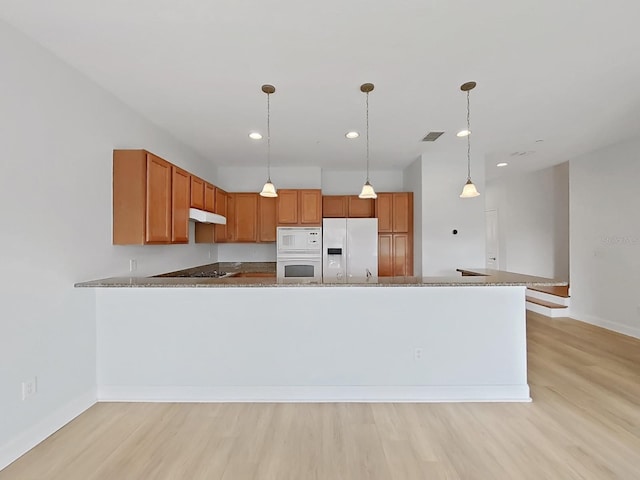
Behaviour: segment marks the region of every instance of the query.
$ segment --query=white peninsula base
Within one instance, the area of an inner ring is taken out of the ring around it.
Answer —
[[[360,286],[198,288],[96,288],[97,316],[97,369],[98,401],[261,402],[379,402],[530,401],[526,361],[525,286],[418,286],[380,287]]]

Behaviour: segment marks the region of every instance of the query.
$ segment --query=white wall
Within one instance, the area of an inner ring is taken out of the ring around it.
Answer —
[[[267,179],[267,167],[218,167],[218,181],[217,185],[226,190],[232,192],[260,192]],[[318,167],[275,167],[271,166],[271,178],[277,189],[317,189],[321,188],[321,169]]]
[[[214,167],[19,32],[0,21],[0,49],[2,104],[0,119],[0,144],[2,148],[2,172],[0,176],[0,198],[3,226],[0,244],[2,274],[0,278],[0,412],[0,468],[7,459],[41,439],[95,399],[95,297],[91,291],[73,289],[74,282],[128,273],[129,258],[138,259],[139,273],[165,271],[208,262],[210,245],[130,247],[111,245],[111,217],[112,149],[117,148],[146,148],[202,177],[215,181]],[[21,401],[21,382],[35,376],[38,381],[38,393],[27,401]]]
[[[637,194],[640,177],[640,162],[637,155],[640,150],[640,138],[593,152],[570,161],[570,213],[571,317],[599,325],[640,338],[640,216],[638,209],[640,202]]]
[[[569,162],[526,174],[503,177],[489,181],[486,186],[486,210],[498,210],[499,232],[499,255],[500,269],[520,273],[560,279],[565,281],[569,280]]]
[[[471,172],[473,181],[481,195],[475,198],[461,199],[459,196],[466,181],[467,174],[466,151],[459,154],[422,154],[422,276],[457,275],[456,268],[463,267],[469,268],[485,266],[485,235],[484,212],[485,201],[484,188],[484,160],[479,156],[472,156]],[[459,230],[457,235],[451,234],[454,229]]]
[[[330,170],[322,170],[322,187],[323,195],[359,195],[366,178],[366,173],[364,170],[354,171]],[[377,170],[379,171],[370,171],[370,183],[373,185],[376,192],[394,192],[403,191],[403,174],[402,170],[388,171]]]
[[[403,191],[413,192],[414,210],[414,276],[422,276],[422,237],[423,233],[422,186],[422,159],[420,157],[403,170]]]

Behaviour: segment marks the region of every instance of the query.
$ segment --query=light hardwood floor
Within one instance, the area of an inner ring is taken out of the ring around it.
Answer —
[[[426,479],[497,480],[640,479],[640,341],[568,319],[550,319],[528,312],[529,377],[534,403],[522,404],[97,404],[0,473],[0,480],[45,480],[214,479],[233,480],[256,479],[292,479],[399,480]]]

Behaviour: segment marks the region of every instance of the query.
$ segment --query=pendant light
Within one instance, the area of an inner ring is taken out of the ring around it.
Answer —
[[[468,171],[467,180],[460,195],[460,198],[471,198],[479,196],[480,194],[477,190],[471,179],[470,168],[470,139],[471,135],[470,122],[470,112],[469,91],[476,87],[476,82],[466,82],[459,88],[467,94],[467,128],[466,132],[467,144],[467,163]]]
[[[270,135],[270,95],[275,93],[275,86],[266,84],[261,87],[263,92],[267,95],[267,150],[268,172],[268,177],[267,181],[264,185],[262,191],[260,192],[260,196],[267,197],[278,197],[275,187],[271,180],[270,175],[270,160],[271,156]]]
[[[369,180],[369,93],[374,90],[374,85],[371,83],[365,83],[360,86],[360,91],[366,94],[366,180],[359,195],[359,198],[366,199],[373,199],[377,198],[377,194],[375,193],[374,189]]]

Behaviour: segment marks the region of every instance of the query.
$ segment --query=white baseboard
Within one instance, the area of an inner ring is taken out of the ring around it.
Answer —
[[[526,309],[533,312],[552,318],[566,317],[570,314],[568,308],[554,309],[530,302],[526,302]]]
[[[605,328],[622,334],[640,339],[640,327],[634,327],[603,319],[598,317],[577,312],[572,309],[570,313],[570,318],[587,323]]]
[[[223,402],[236,403],[240,402],[323,403],[349,402],[372,403],[388,402],[401,403],[458,402],[531,402],[528,384],[520,385],[456,386],[249,386],[245,387],[235,386],[211,387],[149,387],[101,386],[98,390],[98,401],[111,402]]]
[[[61,428],[96,403],[96,393],[95,388],[72,400],[49,415],[35,425],[22,432],[18,437],[5,444],[0,447],[0,471]]]

